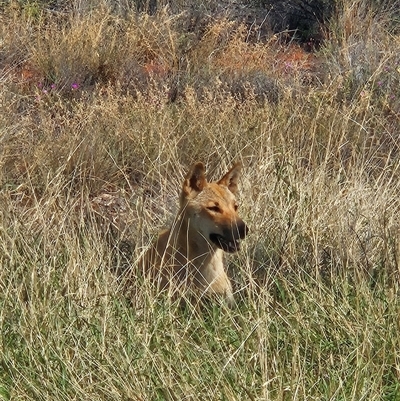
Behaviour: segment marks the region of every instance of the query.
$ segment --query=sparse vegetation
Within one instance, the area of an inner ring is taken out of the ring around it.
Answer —
[[[205,18],[179,7],[160,7],[152,15],[137,12],[137,4],[121,3],[121,8],[76,1],[63,9],[50,2],[13,1],[1,3],[0,35],[0,400],[400,400],[399,204],[400,46],[397,17],[388,1],[380,11],[361,0],[339,3],[330,22],[322,28],[326,39],[311,54],[294,41],[272,33],[262,41],[249,26],[229,17]],[[210,304],[201,314],[155,293],[134,265],[161,227],[167,226],[175,210],[182,177],[190,164],[201,159],[217,177],[236,160],[244,162],[241,186],[241,214],[251,229],[240,254],[229,256],[229,274],[235,284],[237,308],[231,310]]]

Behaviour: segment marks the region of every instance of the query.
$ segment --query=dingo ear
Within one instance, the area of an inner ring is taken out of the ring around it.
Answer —
[[[240,175],[241,169],[242,166],[240,162],[233,165],[233,166],[218,182],[219,185],[223,185],[227,187],[235,195],[238,189],[238,180]]]
[[[184,199],[194,198],[197,194],[203,190],[207,182],[205,175],[205,168],[203,163],[197,161],[191,168],[184,181],[182,189],[181,201],[186,200]]]

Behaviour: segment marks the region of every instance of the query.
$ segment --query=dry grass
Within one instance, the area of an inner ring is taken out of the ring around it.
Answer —
[[[1,66],[0,79],[0,399],[7,400],[210,400],[400,400],[399,285],[399,182],[400,38],[387,30],[389,15],[369,12],[363,2],[346,3],[327,30],[328,42],[317,54],[309,55],[296,46],[283,47],[273,36],[267,44],[248,43],[245,28],[227,20],[215,21],[199,36],[182,30],[184,15],[171,15],[166,9],[153,16],[130,14],[122,18],[104,7],[92,12],[52,14],[37,8],[4,8],[0,17]],[[183,175],[194,160],[205,161],[211,176],[217,176],[235,160],[244,162],[240,212],[252,231],[239,254],[228,257],[229,273],[235,284],[238,307],[232,311],[212,304],[200,315],[155,293],[135,269],[135,263],[159,229],[172,219]],[[136,293],[127,292],[122,273],[129,265]]]

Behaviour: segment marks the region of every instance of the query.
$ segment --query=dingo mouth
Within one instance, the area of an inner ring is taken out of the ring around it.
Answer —
[[[218,234],[210,234],[210,240],[218,247],[226,252],[231,253],[232,253],[236,252],[240,250],[240,240],[238,239],[228,239]]]

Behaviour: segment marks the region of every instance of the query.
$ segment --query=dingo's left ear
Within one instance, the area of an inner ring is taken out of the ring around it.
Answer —
[[[230,191],[235,195],[238,189],[238,180],[240,175],[241,169],[242,166],[240,162],[235,164],[234,164],[232,168],[218,181],[218,184],[221,185],[227,186]]]
[[[205,175],[205,168],[203,163],[197,161],[191,168],[191,169],[185,178],[182,189],[181,200],[182,202],[186,199],[193,198],[200,192],[203,190],[207,182]]]

